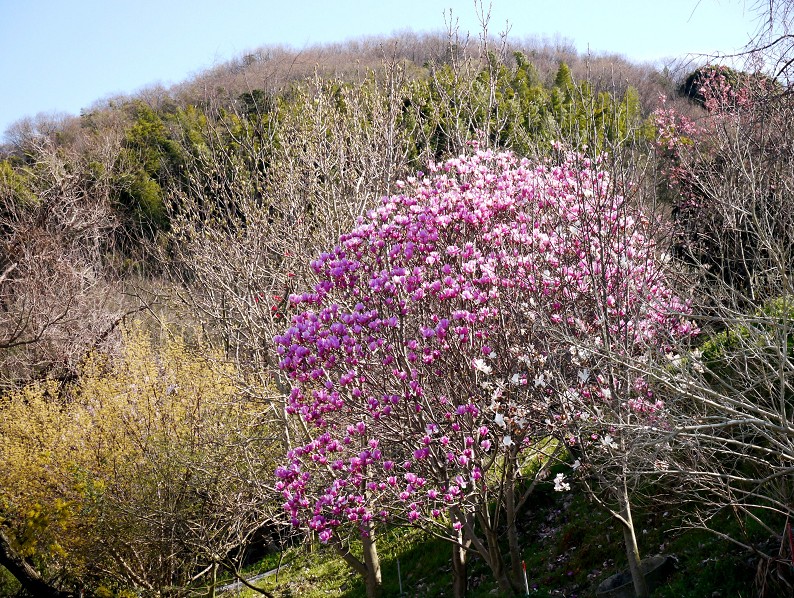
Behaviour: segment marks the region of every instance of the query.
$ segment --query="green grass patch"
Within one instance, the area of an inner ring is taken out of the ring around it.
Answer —
[[[593,596],[599,582],[627,568],[621,528],[613,518],[579,492],[557,493],[547,485],[537,489],[519,523],[519,536],[527,569],[531,596],[541,598],[556,596],[577,597]],[[656,591],[656,598],[699,598],[704,596],[749,597],[757,595],[755,581],[759,560],[757,556],[708,532],[682,529],[682,514],[671,512],[661,499],[650,506],[635,506],[635,523],[641,551],[644,557],[660,554],[673,555],[679,563],[667,584]],[[377,541],[382,568],[384,598],[396,598],[402,596],[414,598],[452,596],[451,545],[418,529],[394,527],[383,532]],[[365,598],[364,584],[331,548],[316,543],[287,551],[284,560],[290,564],[283,568],[277,582],[274,575],[258,583],[277,598],[295,597],[336,596],[340,598]],[[483,598],[499,595],[490,571],[475,553],[471,552],[469,558],[469,597]],[[762,544],[768,540],[768,532],[750,521],[742,525],[726,514],[716,525],[726,532],[745,535],[746,540]],[[242,598],[252,598],[258,595],[245,589],[237,594]]]

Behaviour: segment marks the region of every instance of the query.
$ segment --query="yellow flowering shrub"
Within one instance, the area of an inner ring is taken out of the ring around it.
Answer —
[[[116,356],[95,353],[84,363],[77,381],[65,389],[50,382],[28,386],[3,398],[0,407],[0,466],[5,478],[0,491],[0,523],[13,539],[15,549],[48,572],[86,583],[156,592],[164,587],[185,587],[202,568],[231,557],[277,511],[263,482],[269,479],[279,446],[273,444],[269,407],[246,399],[234,368],[200,345],[191,347],[182,338],[170,338],[157,346],[138,325],[126,333],[121,353]]]

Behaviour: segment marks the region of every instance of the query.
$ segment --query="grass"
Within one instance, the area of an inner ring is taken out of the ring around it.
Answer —
[[[578,598],[593,596],[599,583],[609,576],[626,568],[626,560],[621,531],[613,519],[578,493],[557,493],[545,488],[537,492],[521,520],[519,529],[532,597],[541,598],[559,597]],[[754,555],[707,532],[680,529],[680,518],[665,511],[660,506],[638,510],[635,518],[642,555],[672,554],[679,564],[667,583],[654,594],[655,598],[750,597],[758,595],[755,582],[758,560]],[[452,581],[449,545],[416,529],[392,528],[380,536],[378,546],[382,566],[383,598],[400,597],[400,581],[404,597],[450,597]],[[290,563],[282,571],[277,582],[273,575],[259,584],[277,598],[333,596],[341,598],[364,598],[364,584],[329,547],[315,543],[290,550],[283,561]],[[489,570],[473,552],[469,558],[470,598],[481,598],[499,595]],[[727,531],[738,531],[736,524],[727,518],[722,523]],[[240,598],[252,598],[259,595],[249,590],[237,592]],[[780,588],[772,588],[767,596],[780,596]],[[764,538],[761,531],[750,529],[758,541]]]

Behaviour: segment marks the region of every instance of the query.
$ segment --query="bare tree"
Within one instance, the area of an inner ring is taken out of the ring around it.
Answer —
[[[390,192],[397,178],[406,175],[408,154],[405,132],[398,128],[407,83],[400,65],[387,62],[381,72],[368,74],[356,86],[317,77],[293,90],[290,104],[262,95],[252,97],[252,113],[222,117],[220,111],[212,113],[197,144],[186,135],[183,146],[194,156],[188,170],[172,186],[172,226],[168,260],[173,277],[181,284],[176,296],[220,343],[230,356],[250,370],[278,383],[278,361],[269,341],[287,325],[290,307],[289,294],[312,286],[311,260],[340,237],[378,198]]]
[[[60,145],[55,134],[33,133],[18,140],[22,149],[17,168],[11,169],[5,162],[0,181],[0,226],[4,234],[0,247],[0,383],[5,386],[43,376],[70,376],[85,352],[107,338],[125,309],[111,255],[122,224],[113,206],[114,175],[118,172],[122,135],[118,129],[106,128],[93,133],[77,129],[73,134],[75,140],[68,145]]]
[[[724,71],[716,66],[700,84],[705,110],[698,122],[666,118],[666,132],[660,138],[665,158],[671,161],[663,171],[674,193],[673,251],[683,272],[697,281],[691,311],[702,331],[696,346],[670,343],[665,360],[636,361],[628,367],[646,378],[666,407],[659,420],[639,431],[647,460],[635,466],[639,474],[673,476],[684,500],[694,507],[690,524],[710,530],[763,556],[758,589],[770,595],[790,590],[792,582],[781,563],[789,561],[791,549],[788,543],[794,488],[791,484],[794,432],[791,424],[794,386],[792,326],[794,298],[791,275],[794,264],[794,212],[792,206],[794,163],[792,148],[792,103],[789,91],[765,76],[744,76],[728,86]],[[743,531],[750,523],[764,530],[774,547]],[[725,515],[736,515],[741,525],[739,534],[725,531]]]

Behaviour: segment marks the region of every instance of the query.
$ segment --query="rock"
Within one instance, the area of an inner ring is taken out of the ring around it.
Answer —
[[[651,592],[665,581],[673,571],[675,566],[675,561],[674,557],[661,555],[642,560],[641,566],[645,575],[648,588]],[[600,598],[634,598],[635,595],[631,575],[627,570],[605,579],[598,587],[595,595]]]

